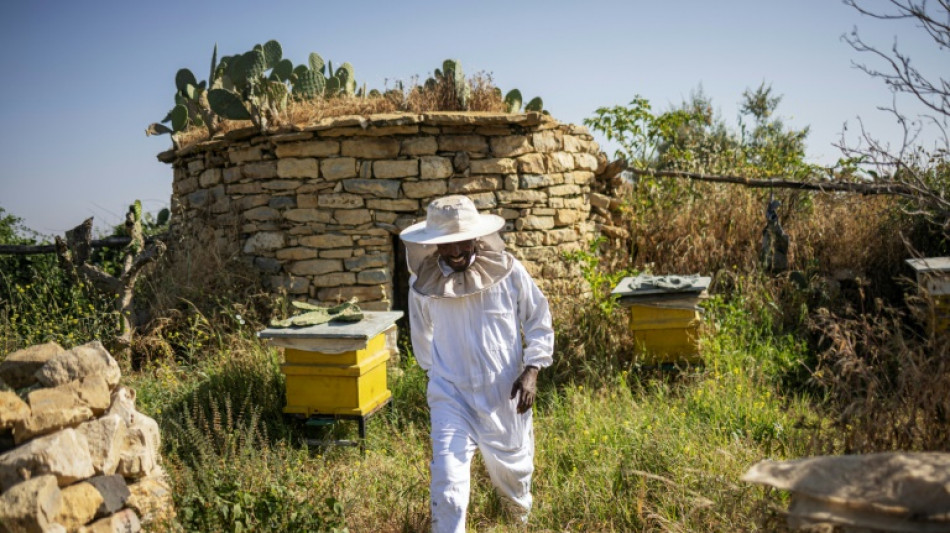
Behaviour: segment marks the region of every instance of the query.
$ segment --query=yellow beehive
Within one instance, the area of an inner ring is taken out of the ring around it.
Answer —
[[[386,364],[390,356],[389,351],[383,348],[374,355],[363,359],[359,363],[350,365],[340,365],[316,363],[286,363],[280,366],[286,377],[286,395],[287,403],[283,411],[289,414],[318,415],[365,415],[384,403],[391,397],[386,378]],[[336,355],[311,352],[314,360]],[[382,338],[385,343],[384,335],[380,334],[376,338]]]
[[[699,338],[701,315],[698,303],[704,296],[710,277],[696,277],[688,278],[690,285],[684,288],[666,289],[644,284],[639,277],[623,279],[612,293],[618,296],[620,305],[629,309],[629,324],[637,345],[637,353],[643,363],[650,365],[673,363],[692,363],[700,361]]]
[[[632,304],[629,308],[630,316],[630,326],[645,363],[652,364],[683,362],[696,362],[699,358],[699,348],[698,341],[699,335],[700,313],[694,309],[674,309]]]
[[[363,320],[353,323],[329,323],[297,328],[268,328],[257,335],[272,344],[284,348],[284,362],[281,369],[286,378],[286,405],[283,412],[310,417],[365,417],[384,405],[392,396],[387,387],[387,362],[390,358],[395,331],[395,321],[402,316],[402,312],[375,312],[365,311]]]
[[[950,328],[950,257],[933,257],[929,258],[909,259],[905,261],[915,270],[919,290],[928,294],[932,297],[934,304],[933,314],[929,318],[929,327],[939,331],[945,331]]]

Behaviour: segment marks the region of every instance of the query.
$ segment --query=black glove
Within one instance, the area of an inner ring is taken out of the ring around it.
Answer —
[[[519,377],[515,381],[512,387],[510,399],[514,399],[520,391],[520,396],[517,406],[517,412],[520,414],[527,412],[532,406],[536,397],[537,389],[537,383],[538,367],[532,366],[527,366]]]

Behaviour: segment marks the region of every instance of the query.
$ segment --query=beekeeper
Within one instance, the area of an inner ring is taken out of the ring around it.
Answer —
[[[476,449],[480,450],[492,482],[517,519],[526,522],[532,503],[530,488],[533,469],[534,445],[531,408],[535,399],[538,370],[551,365],[554,337],[548,302],[522,264],[504,249],[504,243],[498,233],[505,223],[500,216],[479,213],[471,200],[464,196],[450,196],[432,201],[428,207],[426,220],[406,228],[400,235],[406,246],[410,271],[409,308],[412,346],[418,363],[427,372],[432,441],[431,488],[432,531],[439,532],[464,531],[470,488],[470,464]]]

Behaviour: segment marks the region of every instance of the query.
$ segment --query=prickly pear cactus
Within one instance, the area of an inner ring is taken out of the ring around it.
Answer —
[[[527,112],[531,111],[540,112],[543,110],[543,102],[541,97],[535,97],[525,105],[525,111]]]
[[[309,63],[310,69],[316,72],[325,73],[325,63],[323,59],[320,55],[315,52],[309,54]]]
[[[189,85],[197,87],[198,83],[193,73],[188,68],[182,68],[176,74],[175,81],[176,87],[178,91],[184,93]]]
[[[522,95],[518,89],[513,89],[507,93],[504,100],[506,107],[507,113],[519,113],[521,108],[522,102]]]
[[[282,58],[282,48],[278,41],[274,40],[266,42],[263,46],[263,54],[265,61],[265,69],[271,69],[275,68]]]
[[[221,89],[212,89],[208,94],[208,99],[211,109],[218,115],[224,118],[232,120],[251,120],[251,116],[239,97],[235,94],[227,90]]]

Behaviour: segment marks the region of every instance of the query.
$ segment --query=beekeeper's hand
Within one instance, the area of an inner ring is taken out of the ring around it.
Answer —
[[[519,377],[515,381],[512,387],[510,399],[515,399],[520,391],[520,395],[517,405],[517,412],[520,414],[527,412],[532,406],[536,397],[538,368],[534,366],[527,366]]]

